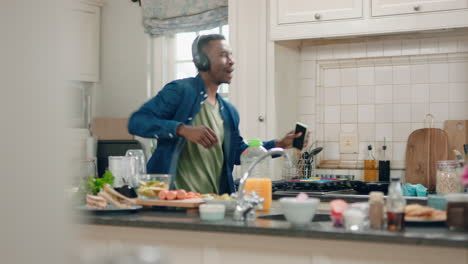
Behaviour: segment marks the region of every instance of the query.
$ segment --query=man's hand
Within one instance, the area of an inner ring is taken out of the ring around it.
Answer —
[[[283,139],[277,140],[275,142],[276,147],[279,147],[284,149],[291,148],[294,139],[300,137],[302,134],[302,132],[300,132],[296,134],[294,134],[294,130],[293,130],[289,132],[282,138]],[[308,144],[310,133],[309,131],[306,136],[303,147],[306,147]]]
[[[177,132],[176,133],[180,136],[181,136],[194,143],[201,144],[204,148],[209,148],[213,146],[219,142],[217,137],[213,130],[208,127],[204,126],[198,126],[194,127],[194,126],[179,125],[177,128]]]

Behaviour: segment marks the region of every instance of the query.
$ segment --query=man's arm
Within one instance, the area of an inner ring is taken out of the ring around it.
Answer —
[[[135,135],[147,138],[156,138],[160,139],[167,138],[173,138],[177,136],[176,130],[178,126],[182,124],[181,122],[172,120],[178,108],[181,104],[183,98],[182,97],[181,90],[176,84],[170,83],[163,88],[156,96],[147,102],[138,110],[132,114],[129,120],[128,127],[129,133]]]

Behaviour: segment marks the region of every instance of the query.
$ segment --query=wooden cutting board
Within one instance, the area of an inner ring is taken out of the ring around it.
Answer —
[[[436,183],[436,162],[440,160],[447,160],[448,156],[448,140],[447,133],[443,130],[435,128],[425,128],[413,131],[410,135],[408,139],[406,153],[406,182],[413,184],[421,184],[428,188],[428,191],[434,191]]]
[[[200,198],[193,198],[195,199],[175,200],[169,200],[149,199],[145,200],[141,199],[137,199],[136,202],[138,205],[149,206],[162,206],[175,207],[194,208],[198,208],[200,204],[205,203],[205,200]]]
[[[453,151],[455,149],[459,151],[463,156],[464,152],[463,144],[468,144],[468,120],[446,120],[444,124],[444,128],[448,136],[448,154],[450,160],[457,160]]]

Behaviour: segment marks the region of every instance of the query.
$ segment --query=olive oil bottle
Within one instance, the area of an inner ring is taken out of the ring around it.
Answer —
[[[378,181],[377,166],[377,164],[374,156],[372,150],[372,145],[368,145],[368,154],[366,160],[364,160],[364,180],[365,182],[369,182]]]

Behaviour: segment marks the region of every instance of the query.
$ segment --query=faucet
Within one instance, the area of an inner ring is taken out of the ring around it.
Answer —
[[[288,154],[281,148],[273,148],[253,162],[244,173],[240,179],[239,188],[237,194],[237,200],[236,207],[234,213],[234,220],[239,221],[244,221],[248,218],[255,218],[255,208],[257,207],[262,210],[262,204],[264,201],[264,199],[260,197],[253,191],[248,195],[246,195],[244,188],[247,179],[254,168],[263,160],[269,156],[277,155],[281,156],[285,156],[288,161],[288,165],[292,167],[292,163]]]

